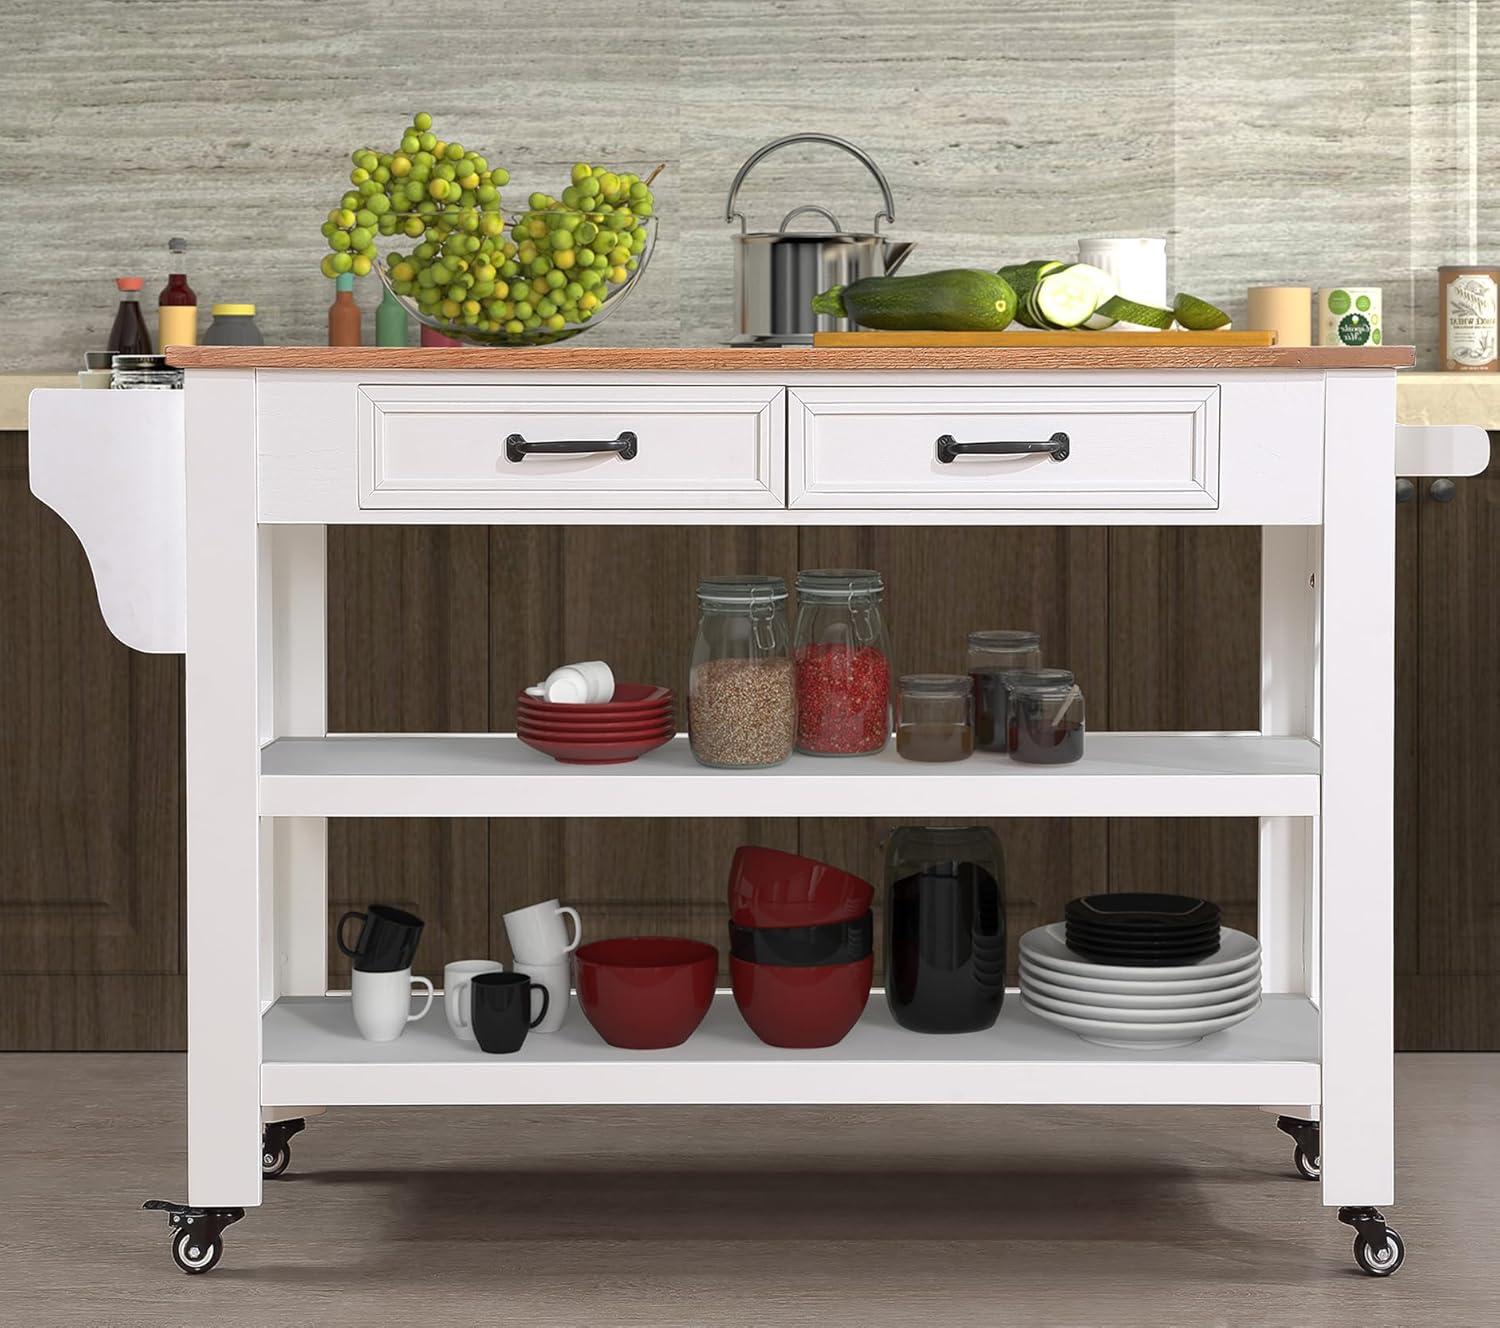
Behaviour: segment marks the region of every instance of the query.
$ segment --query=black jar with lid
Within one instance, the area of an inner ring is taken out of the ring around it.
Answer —
[[[896,1022],[906,1029],[928,1033],[972,1032],[992,1027],[998,1017],[1004,1000],[1006,948],[1003,854],[996,835],[985,826],[951,828],[910,826],[893,830],[886,848],[885,985],[887,1003]]]

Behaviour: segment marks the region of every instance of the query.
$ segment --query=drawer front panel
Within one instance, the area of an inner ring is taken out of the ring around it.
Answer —
[[[359,500],[361,508],[538,509],[642,508],[780,508],[785,502],[785,392],[774,387],[449,386],[362,384],[359,391]],[[635,436],[632,457],[607,448],[627,433]],[[546,449],[560,443],[596,446],[600,450],[559,452]]]
[[[790,395],[789,501],[793,507],[1214,509],[1219,503],[1219,386],[1091,387],[796,389]],[[1043,444],[1065,433],[1066,460],[1047,452],[999,454],[966,451],[964,444]]]

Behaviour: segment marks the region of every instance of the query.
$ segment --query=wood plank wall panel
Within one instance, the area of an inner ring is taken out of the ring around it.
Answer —
[[[333,731],[483,731],[489,728],[487,531],[476,527],[333,527],[328,538],[329,666],[328,722]],[[350,964],[334,945],[331,928],[343,911],[379,901],[406,907],[427,921],[417,969],[436,978],[448,960],[484,954],[488,931],[488,826],[483,820],[334,820],[329,823],[330,976],[334,985],[345,985]]]
[[[1495,550],[1500,547],[1500,461],[1494,461],[1482,476],[1458,481],[1455,498],[1444,504],[1430,497],[1431,480],[1420,480],[1418,679],[1413,700],[1423,735],[1418,754],[1421,804],[1417,914],[1419,979],[1402,1002],[1402,1033],[1424,1045],[1454,1048],[1500,1044],[1500,1017],[1493,999],[1500,990],[1500,891],[1496,871],[1500,842],[1494,803],[1500,780],[1500,690],[1492,684],[1500,648],[1500,587]]]
[[[1117,729],[1254,729],[1259,727],[1259,654],[1260,532],[1256,528],[1117,528],[1109,531],[1109,669],[1110,727]],[[1223,906],[1226,924],[1253,932],[1257,918],[1257,828],[1254,820],[1186,820],[1120,819],[1111,824],[1109,854],[1112,889],[1181,890],[1213,898]]]
[[[180,932],[183,881],[181,659],[133,653],[112,638],[100,617],[88,558],[64,522],[29,494],[25,433],[0,433],[0,655],[6,670],[6,701],[0,716],[0,979],[0,1048],[93,1047],[153,1049],[180,1044]]]

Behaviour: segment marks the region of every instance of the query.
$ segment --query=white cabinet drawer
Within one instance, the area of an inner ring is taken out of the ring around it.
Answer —
[[[366,509],[780,508],[785,502],[785,392],[769,386],[489,386],[361,384],[358,399],[359,505]],[[556,450],[560,443],[598,450]],[[634,435],[632,447],[619,444],[626,435]]]
[[[1219,386],[1130,386],[975,388],[796,388],[789,396],[789,498],[793,507],[900,508],[1214,509],[1219,503]],[[1058,434],[1066,437],[1050,451],[998,453],[966,446],[974,444],[1046,444]]]

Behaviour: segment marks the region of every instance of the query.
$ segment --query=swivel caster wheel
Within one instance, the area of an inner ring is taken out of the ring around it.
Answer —
[[[1283,1116],[1277,1118],[1276,1128],[1291,1137],[1295,1143],[1294,1164],[1300,1176],[1309,1181],[1318,1181],[1321,1175],[1320,1160],[1320,1127],[1318,1122]]]
[[[1294,1163],[1299,1174],[1305,1179],[1311,1181],[1319,1181],[1321,1173],[1319,1157],[1315,1154],[1309,1157],[1303,1147],[1299,1145],[1295,1150]]]
[[[206,1273],[214,1268],[223,1255],[223,1230],[244,1216],[244,1208],[201,1208],[152,1199],[144,1204],[143,1209],[167,1212],[171,1233],[171,1253],[174,1262],[181,1271],[190,1275]]]
[[[1387,1225],[1383,1216],[1378,1209],[1368,1207],[1358,1208],[1345,1207],[1339,1209],[1338,1218],[1340,1222],[1355,1228],[1356,1233],[1353,1245],[1354,1258],[1361,1270],[1371,1276],[1388,1277],[1397,1272],[1404,1263],[1405,1251],[1404,1243],[1398,1231]]]
[[[171,1248],[172,1257],[180,1270],[189,1275],[206,1273],[218,1264],[223,1252],[223,1239],[218,1236],[206,1240],[190,1230],[183,1229],[173,1237]]]
[[[305,1120],[301,1118],[267,1123],[263,1127],[261,1158],[263,1179],[269,1180],[281,1177],[288,1169],[290,1162],[290,1138],[305,1129]]]

